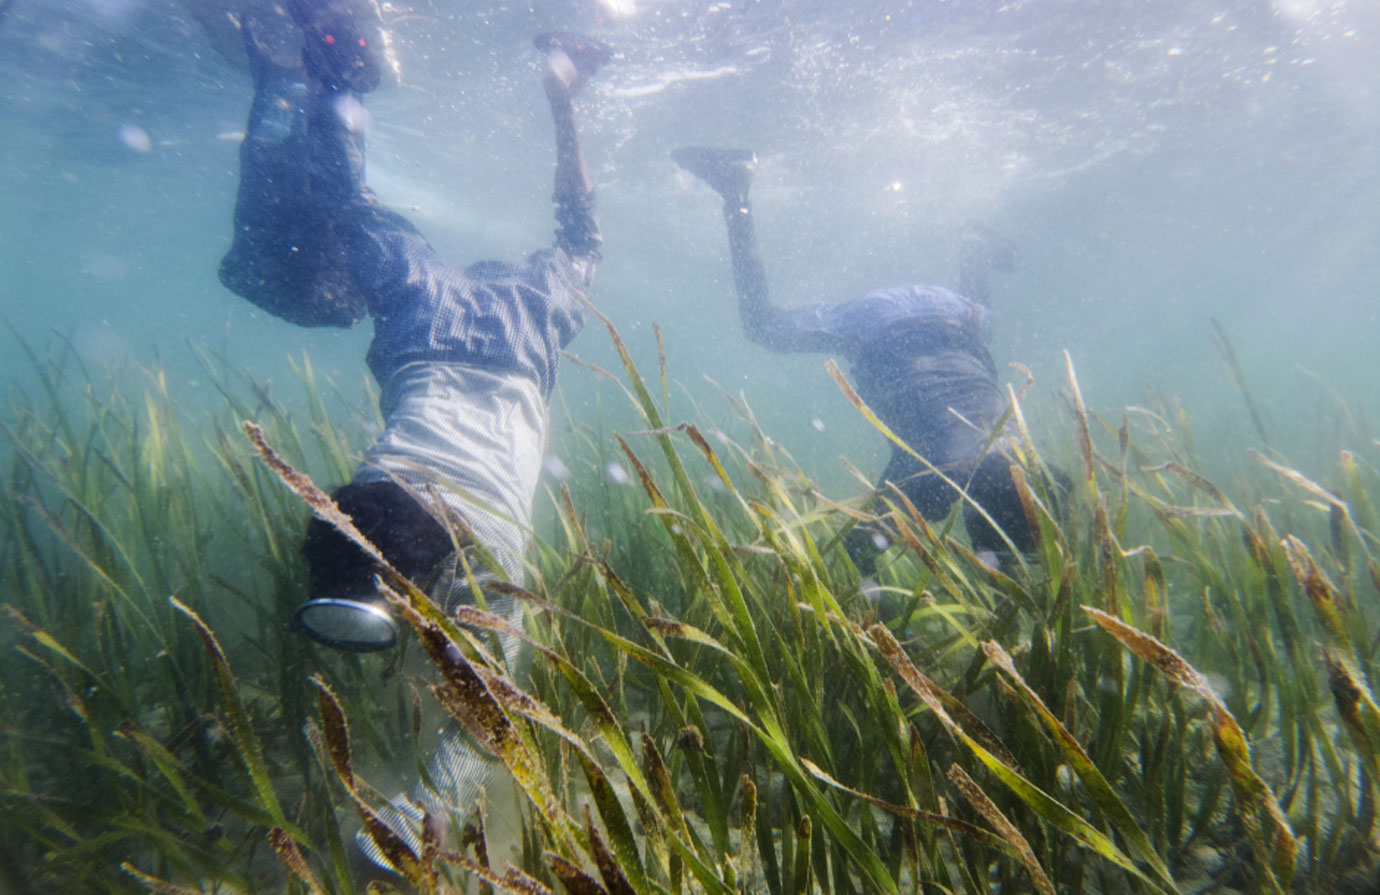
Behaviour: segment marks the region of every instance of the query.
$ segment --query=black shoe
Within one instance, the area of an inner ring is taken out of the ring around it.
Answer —
[[[684,146],[671,152],[672,160],[679,166],[707,184],[726,200],[745,200],[751,185],[757,159],[756,154],[749,150],[726,149],[698,146]]]
[[[368,93],[378,87],[382,76],[382,60],[385,49],[376,0],[287,0],[287,9],[304,33],[303,56],[307,69],[316,80],[334,90]]]
[[[544,54],[550,55],[561,51],[573,65],[581,79],[587,79],[593,75],[612,58],[612,49],[607,45],[588,36],[573,32],[559,31],[540,34],[533,38],[533,45]]]

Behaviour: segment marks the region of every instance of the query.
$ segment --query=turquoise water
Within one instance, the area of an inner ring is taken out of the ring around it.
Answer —
[[[753,147],[762,157],[754,201],[776,298],[783,303],[850,298],[876,286],[951,281],[959,227],[977,217],[1018,244],[1024,265],[995,286],[997,362],[1020,361],[1035,372],[1034,406],[1058,411],[1067,348],[1091,406],[1114,419],[1150,387],[1179,395],[1224,452],[1239,452],[1256,437],[1208,333],[1214,317],[1230,336],[1273,427],[1304,454],[1336,411],[1326,387],[1371,410],[1380,370],[1376,283],[1380,281],[1380,7],[1368,2],[1301,0],[1103,4],[1088,2],[739,2],[596,0],[514,4],[426,2],[388,5],[403,82],[371,96],[370,179],[384,200],[406,210],[441,250],[460,261],[519,256],[550,238],[551,133],[529,36],[555,26],[585,29],[614,45],[619,56],[581,100],[582,132],[602,202],[606,257],[592,295],[647,362],[655,358],[652,323],[664,328],[674,376],[713,411],[718,393],[705,377],[746,396],[770,430],[818,477],[849,487],[836,459],[842,453],[875,473],[886,451],[836,392],[818,356],[775,357],[740,338],[716,199],[669,162],[669,150],[688,141]],[[250,93],[219,3],[190,0],[11,0],[0,19],[0,196],[0,312],[35,344],[66,333],[92,368],[161,361],[190,395],[200,386],[188,342],[223,347],[235,363],[277,383],[293,377],[287,359],[304,351],[348,389],[362,392],[368,323],[351,332],[300,330],[264,315],[220,287],[214,272],[228,241],[240,132]],[[563,395],[578,414],[591,407],[598,377],[566,365]],[[602,366],[613,362],[607,337],[595,324],[570,349]],[[23,385],[28,362],[7,351],[2,378]]]
[[[614,45],[618,57],[580,99],[581,130],[600,197],[606,256],[591,297],[615,322],[654,383],[654,324],[664,332],[673,380],[671,421],[704,416],[712,428],[734,418],[722,393],[745,396],[766,430],[838,499],[863,492],[839,458],[876,477],[887,448],[829,381],[822,356],[773,356],[740,336],[718,200],[669,161],[683,142],[753,147],[761,158],[754,198],[765,258],[779,303],[853,298],[875,287],[917,282],[952,284],[960,229],[974,218],[1007,235],[1021,250],[1021,268],[995,284],[997,362],[1016,385],[1023,363],[1036,377],[1025,413],[1056,461],[1075,471],[1063,352],[1073,357],[1089,408],[1116,425],[1129,405],[1157,406],[1156,393],[1180,397],[1194,421],[1202,471],[1235,477],[1260,439],[1211,337],[1214,320],[1231,339],[1283,463],[1337,488],[1339,448],[1375,469],[1380,295],[1380,5],[1340,0],[1093,2],[577,0],[524,4],[428,0],[387,6],[403,79],[371,96],[370,183],[457,262],[518,257],[550,240],[552,137],[531,35],[557,26],[585,30]],[[293,366],[304,354],[345,393],[339,424],[360,445],[371,422],[351,412],[368,399],[368,322],[352,331],[298,329],[258,311],[219,286],[215,267],[229,244],[240,136],[251,93],[221,4],[197,0],[7,0],[0,10],[0,314],[14,333],[0,335],[0,386],[7,398],[38,387],[20,338],[46,356],[67,341],[92,377],[163,367],[176,403],[194,423],[226,414],[196,356],[203,347],[226,355],[309,422]],[[220,580],[184,579],[174,556],[170,576],[140,589],[197,601],[230,644],[272,630],[299,596],[260,587],[240,613]],[[617,389],[580,365],[565,364],[550,452],[584,474],[595,468],[560,423],[565,410],[601,433],[638,427]],[[210,541],[186,566],[258,582],[282,567],[231,568],[245,553]],[[44,592],[75,636],[91,633],[62,571]],[[601,324],[594,319],[569,350],[608,370],[618,364]],[[2,685],[39,709],[41,668]],[[276,663],[240,664],[241,673],[276,680]],[[130,540],[160,550],[164,532],[142,529]],[[407,786],[414,768],[404,760],[383,778]],[[1237,475],[1229,491],[1243,508],[1255,502]],[[81,515],[56,493],[53,515]],[[1277,517],[1322,509],[1288,502]],[[13,626],[0,630],[6,654],[19,637]],[[1199,623],[1191,607],[1175,617],[1184,628]],[[296,684],[317,667],[282,670]],[[1367,420],[1353,427],[1338,400]],[[541,492],[539,528],[553,516]]]

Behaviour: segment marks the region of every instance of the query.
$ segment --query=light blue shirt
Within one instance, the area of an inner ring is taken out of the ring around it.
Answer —
[[[931,335],[938,344],[966,343],[983,346],[990,342],[992,313],[988,308],[964,296],[942,287],[918,285],[873,290],[859,299],[837,303],[820,303],[778,310],[765,316],[762,327],[754,334],[754,340],[775,351],[816,352],[835,353],[853,362],[861,360],[869,346],[903,326],[910,331]]]

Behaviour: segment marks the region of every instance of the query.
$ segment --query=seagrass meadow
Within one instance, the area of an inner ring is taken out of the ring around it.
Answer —
[[[475,606],[448,618],[406,580],[386,570],[391,602],[414,632],[393,655],[359,658],[314,647],[284,625],[306,582],[296,545],[309,514],[337,515],[319,490],[347,478],[371,422],[301,357],[292,408],[206,351],[196,414],[157,369],[132,369],[112,382],[87,375],[71,350],[29,351],[38,388],[7,395],[0,511],[4,624],[0,638],[0,892],[296,892],[715,893],[1375,893],[1380,717],[1373,691],[1380,637],[1376,435],[1360,412],[1339,406],[1337,439],[1306,469],[1271,447],[1266,427],[1210,480],[1194,448],[1191,410],[1172,398],[1112,411],[1084,406],[1073,360],[1033,438],[1018,382],[1008,417],[1026,512],[1038,525],[1038,549],[991,569],[968,550],[960,523],[924,521],[897,493],[825,495],[733,395],[714,413],[676,398],[670,370],[639,371],[611,327],[624,369],[592,372],[635,424],[574,428],[566,477],[548,479],[528,579],[503,588],[528,602],[525,667],[506,669],[487,638],[504,624]],[[412,850],[378,824],[376,811],[423,761],[438,718],[457,717],[499,766],[490,795],[460,835]],[[894,535],[874,579],[861,579],[840,542],[852,525],[877,519]],[[352,836],[371,829],[402,875],[364,874]],[[1218,344],[1248,403],[1246,380],[1221,333]],[[613,462],[630,475],[623,488],[601,473]]]

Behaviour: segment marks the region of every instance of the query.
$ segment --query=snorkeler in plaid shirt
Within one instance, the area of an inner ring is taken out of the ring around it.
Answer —
[[[750,151],[691,146],[673,151],[673,161],[716,191],[722,200],[741,319],[747,338],[775,352],[825,352],[850,360],[859,393],[883,422],[927,461],[895,446],[875,492],[885,498],[894,484],[927,520],[943,520],[960,496],[954,485],[962,486],[970,498],[962,508],[973,549],[989,564],[998,564],[1012,546],[1023,553],[1033,548],[1035,541],[1010,471],[1005,434],[993,432],[1008,404],[998,384],[996,367],[987,347],[991,337],[990,271],[1011,272],[1017,263],[1014,249],[984,228],[972,224],[965,230],[957,291],[922,284],[875,290],[851,301],[782,307],[770,301],[766,272],[758,246],[749,196],[757,158]],[[873,574],[877,557],[890,541],[885,528],[874,524],[851,528],[844,544],[862,575]]]
[[[598,41],[568,33],[543,34],[534,42],[546,55],[544,86],[556,128],[556,243],[518,263],[482,262],[463,269],[444,262],[406,218],[383,207],[365,183],[361,96],[380,84],[386,39],[373,0],[289,0],[285,9],[266,4],[240,21],[256,89],[241,158],[234,242],[220,268],[225,286],[275,315],[304,326],[352,326],[368,313],[376,330],[366,361],[380,385],[385,431],[368,450],[352,481],[333,492],[334,500],[393,565],[446,608],[470,595],[449,528],[437,519],[457,520],[499,567],[478,571],[519,582],[547,431],[547,404],[555,382],[558,352],[584,325],[584,290],[593,278],[601,244],[592,189],[575,131],[572,97],[610,55]],[[313,519],[303,549],[310,565],[311,594],[293,617],[298,630],[330,647],[359,652],[388,649],[397,641],[397,625],[376,589],[374,563],[329,524]],[[470,809],[488,772],[484,762],[454,730],[444,735],[428,770],[432,787],[419,786],[414,801],[395,800],[394,809],[417,826],[423,806],[433,818]],[[489,610],[519,623],[522,609],[510,598],[489,597]],[[502,647],[511,661],[519,645],[508,637]],[[371,841],[360,841],[367,854],[384,865]],[[416,842],[399,815],[399,832]]]

